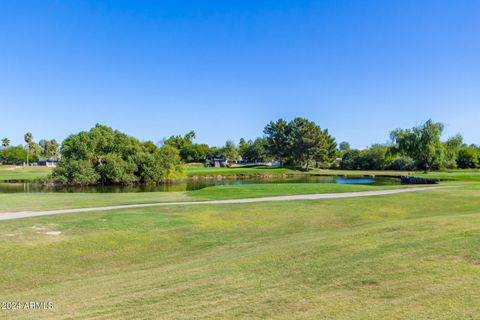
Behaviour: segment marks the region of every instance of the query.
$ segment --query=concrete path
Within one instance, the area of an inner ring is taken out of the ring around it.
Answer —
[[[324,194],[311,194],[299,195],[277,196],[257,198],[251,198],[224,200],[199,201],[185,202],[172,202],[154,203],[140,204],[122,205],[98,207],[71,209],[65,209],[31,212],[18,212],[0,213],[0,220],[7,220],[23,218],[43,216],[67,213],[75,213],[99,211],[104,211],[124,209],[161,206],[184,205],[200,205],[223,204],[235,204],[261,202],[274,201],[310,200],[343,198],[360,197],[386,195],[424,191],[442,188],[446,187],[415,187],[412,188],[384,190],[357,192],[334,193]]]

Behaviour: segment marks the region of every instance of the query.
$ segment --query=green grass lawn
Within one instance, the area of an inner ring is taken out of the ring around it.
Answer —
[[[465,170],[452,170],[437,172],[421,173],[415,174],[416,176],[439,179],[447,181],[471,181],[476,182],[480,181],[480,170],[473,170],[467,169]]]
[[[185,168],[186,176],[200,176],[223,175],[248,175],[273,174],[277,175],[286,174],[305,174],[305,172],[301,170],[293,168],[280,167],[258,166],[239,166],[237,167],[225,168],[205,167],[196,165],[196,166],[187,165]]]
[[[453,188],[379,197],[179,207],[157,207],[40,217],[0,222],[0,295],[3,301],[53,301],[54,311],[0,311],[1,318],[30,319],[120,319],[124,318],[161,319],[261,318],[292,319],[477,319],[480,315],[480,189],[470,185],[464,188]],[[61,231],[56,235],[48,235],[49,231]]]
[[[463,169],[453,170],[448,170],[437,172],[423,173],[425,172],[391,171],[379,171],[357,170],[340,170],[318,169],[312,168],[308,173],[299,168],[283,168],[263,166],[250,166],[226,168],[207,168],[197,165],[195,166],[186,166],[186,172],[187,176],[196,176],[233,175],[278,174],[293,174],[297,175],[302,174],[358,176],[390,176],[397,177],[403,175],[409,175],[421,177],[434,178],[449,181],[480,181],[480,170]]]
[[[272,167],[260,165],[254,166],[255,165],[233,167],[229,168],[224,168],[204,167],[198,164],[193,165],[185,165],[185,171],[187,176],[205,176],[226,175],[224,176],[233,175],[254,175],[271,174],[280,175],[284,174],[299,175],[309,174],[330,175],[364,176],[395,176],[414,174],[413,172],[401,171],[379,171],[357,170],[341,170],[319,169],[311,168],[307,173],[304,168],[278,167]]]
[[[47,177],[51,172],[51,168],[45,167],[28,167],[14,166],[0,165],[0,181],[16,180],[17,181],[29,181],[36,180]]]
[[[8,193],[0,194],[0,212],[23,211],[35,211],[53,209],[79,208],[99,206],[178,201],[192,201],[249,198],[298,194],[332,193],[339,192],[365,191],[406,187],[401,185],[382,186],[331,184],[316,184],[282,183],[278,184],[234,185],[215,186],[193,191],[181,192],[154,192],[132,193]]]
[[[212,200],[223,199],[233,199],[254,197],[277,196],[295,194],[305,194],[362,191],[397,188],[412,187],[399,185],[385,186],[351,185],[333,184],[316,184],[280,183],[278,184],[234,185],[216,186],[194,191],[182,192],[156,192],[134,193],[36,193],[0,194],[0,212],[23,211],[33,211],[55,209],[80,208],[88,207],[159,202]],[[475,181],[480,181],[480,173],[462,171],[450,173],[429,173],[427,177],[441,177],[453,181],[441,183],[445,185],[460,185],[464,187],[475,183]],[[378,172],[356,172],[362,175],[366,174],[379,175]],[[340,174],[355,175],[342,170]],[[467,181],[456,181],[463,179]]]

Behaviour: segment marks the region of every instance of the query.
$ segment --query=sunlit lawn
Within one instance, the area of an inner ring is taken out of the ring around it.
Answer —
[[[0,213],[14,211],[34,211],[50,209],[58,209],[92,207],[116,205],[180,201],[193,201],[227,199],[250,198],[299,194],[306,194],[363,191],[368,191],[384,189],[401,188],[406,187],[401,185],[381,186],[334,184],[325,183],[321,184],[279,183],[281,184],[233,185],[227,185],[210,187],[199,190],[183,192],[148,192],[126,193],[55,193],[51,192],[39,193],[0,193]]]
[[[476,319],[480,316],[480,189],[471,185],[425,192],[363,198],[180,207],[161,207],[51,216],[0,222],[0,295],[3,300],[24,301],[36,300],[54,302],[54,311],[0,311],[3,318],[56,319],[109,319],[132,318],[155,319],[217,318],[338,319]],[[52,231],[62,232],[55,235],[46,234]]]
[[[20,167],[22,166],[12,166],[0,165],[0,181],[15,180],[35,180],[43,178],[49,175],[52,169],[48,167],[40,166]]]

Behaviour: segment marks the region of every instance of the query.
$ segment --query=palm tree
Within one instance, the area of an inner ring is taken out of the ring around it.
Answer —
[[[10,140],[7,138],[5,138],[1,140],[3,148],[5,148],[5,149],[9,147],[10,143]]]
[[[29,132],[27,132],[24,136],[24,140],[27,144],[27,166],[29,166],[29,159],[30,147],[33,140],[33,135]]]
[[[54,158],[57,156],[58,152],[59,145],[57,141],[55,139],[51,139],[53,140],[49,141],[48,148],[48,156],[52,158]]]

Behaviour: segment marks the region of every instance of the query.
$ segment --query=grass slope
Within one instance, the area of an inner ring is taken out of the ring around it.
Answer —
[[[425,177],[430,178],[434,178],[446,181],[467,181],[476,182],[480,181],[480,170],[475,169],[471,170],[470,168],[465,170],[453,170],[436,172],[422,173],[415,174],[415,176]]]
[[[51,172],[51,168],[45,167],[28,167],[10,166],[0,165],[0,181],[15,180],[29,181],[36,180],[47,177]]]
[[[209,187],[199,190],[184,192],[155,192],[133,193],[14,193],[0,194],[0,213],[15,211],[35,211],[53,209],[81,208],[88,207],[145,203],[149,203],[179,201],[192,201],[247,198],[301,194],[327,193],[361,191],[365,191],[405,187],[403,186],[379,186],[357,185],[327,184],[289,184],[283,183],[281,184],[237,185],[229,185]]]
[[[207,206],[149,208],[43,217],[1,222],[0,234],[0,296],[6,301],[52,301],[56,308],[52,311],[0,311],[2,316],[20,319],[66,318],[89,319],[135,318],[152,319],[220,318],[331,319],[474,319],[480,316],[480,196],[479,189],[452,188],[419,193],[393,195],[380,197]],[[60,235],[46,235],[47,231],[62,231]]]
[[[305,172],[301,170],[293,168],[280,167],[260,166],[240,166],[228,168],[224,168],[206,167],[196,165],[196,166],[187,165],[185,168],[186,176],[199,176],[222,175],[245,175],[268,174],[305,174]]]

